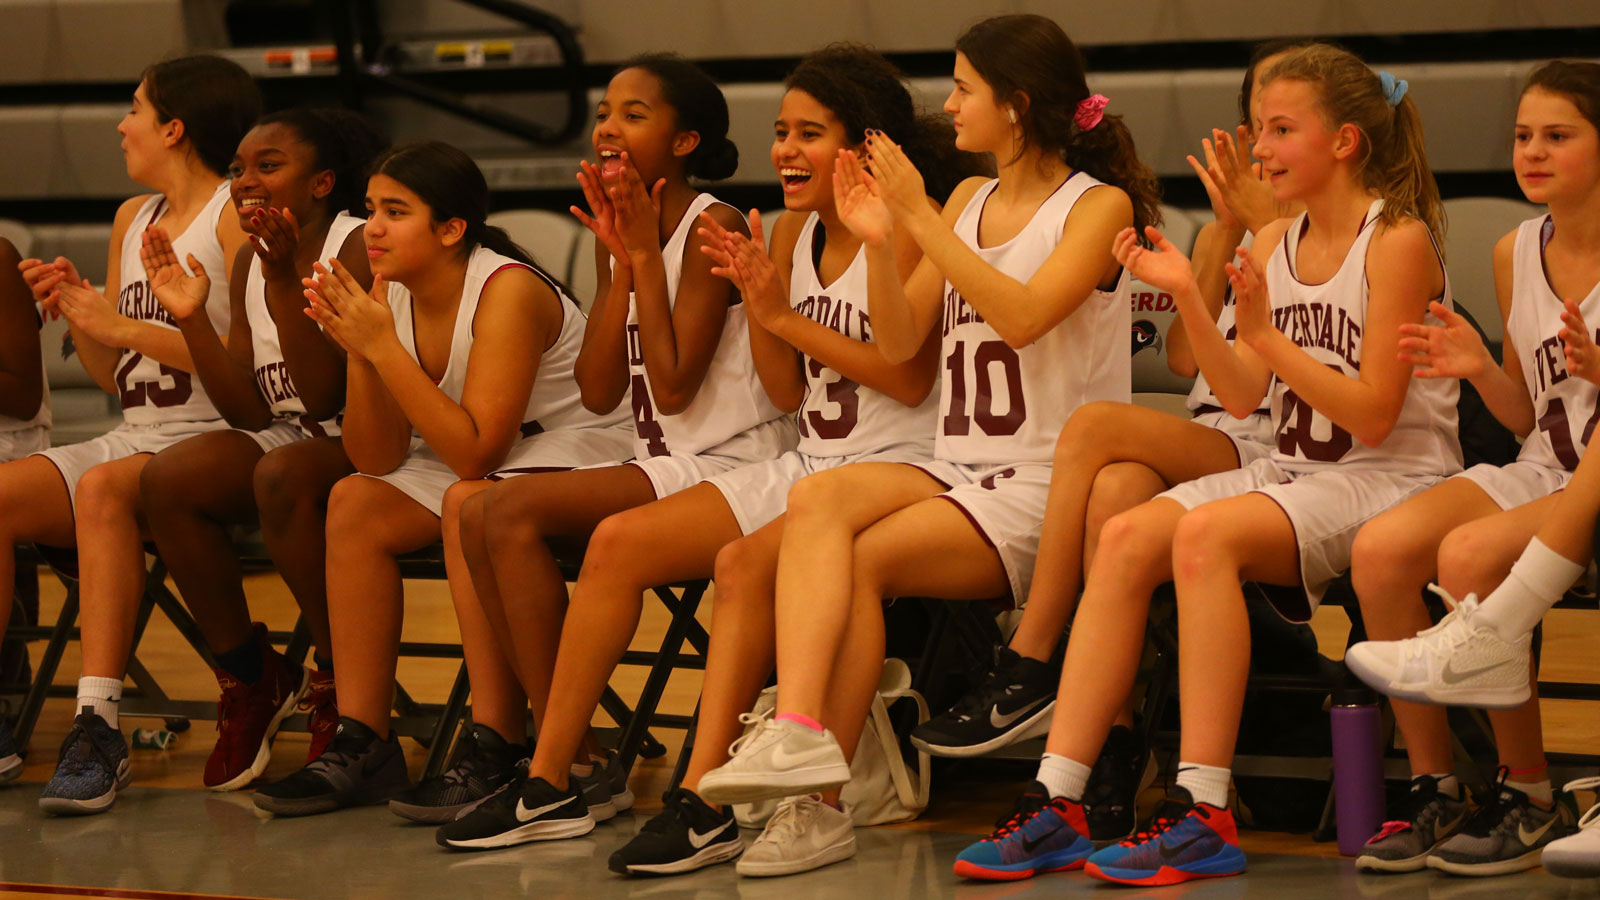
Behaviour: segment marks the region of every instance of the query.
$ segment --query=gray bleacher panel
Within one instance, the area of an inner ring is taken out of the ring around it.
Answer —
[[[81,104],[61,107],[57,132],[59,143],[50,176],[50,193],[59,196],[125,197],[148,191],[128,178],[116,128],[128,109],[125,104]]]
[[[222,3],[215,0],[0,0],[0,19],[6,23],[0,30],[0,57],[7,61],[0,69],[0,83],[100,82],[133,80],[150,62],[184,53],[192,47],[214,45],[221,35]]]
[[[568,285],[582,306],[586,314],[592,307],[598,285],[598,279],[595,259],[594,238],[585,228],[574,242]]]
[[[1136,9],[1080,0],[1028,0],[979,6],[966,0],[919,0],[915,4],[829,0],[811,0],[800,14],[782,4],[752,4],[735,0],[679,0],[673,3],[640,3],[635,0],[582,0],[583,43],[592,61],[618,61],[647,48],[662,47],[662,35],[671,35],[670,48],[692,58],[749,58],[793,56],[844,36],[895,52],[948,50],[961,30],[985,13],[1032,12],[1052,17],[1081,45],[1130,44],[1223,40],[1250,41],[1287,35],[1440,33],[1600,25],[1600,8],[1591,0],[1547,0],[1513,3],[1497,0],[1315,0],[1290,4],[1269,0],[1236,0],[1222,5],[1211,0],[1155,0]]]
[[[1182,392],[1166,391],[1136,391],[1132,398],[1134,404],[1185,419],[1191,418],[1191,414],[1186,405],[1187,387]]]
[[[54,168],[58,114],[53,107],[0,107],[0,196],[12,198],[32,198],[50,196],[48,173]]]
[[[503,229],[518,244],[530,253],[545,270],[571,287],[571,271],[579,232],[586,231],[570,214],[539,210],[520,209],[494,212],[486,219],[489,225]],[[574,299],[586,310],[592,302],[592,297],[575,295]]]
[[[96,224],[38,225],[32,227],[34,242],[33,256],[51,260],[60,255],[72,261],[81,275],[96,284],[103,284],[107,274],[106,270],[109,242],[112,229],[110,222]]]
[[[1530,203],[1502,198],[1480,198],[1448,199],[1444,204],[1447,222],[1444,250],[1455,301],[1467,310],[1492,340],[1503,341],[1503,325],[1494,286],[1492,254],[1495,243],[1522,222],[1544,212],[1543,208]]]

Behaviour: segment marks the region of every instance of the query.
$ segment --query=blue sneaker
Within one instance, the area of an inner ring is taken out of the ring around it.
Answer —
[[[998,822],[995,831],[988,837],[963,849],[953,868],[957,876],[976,879],[1007,881],[1029,878],[1041,873],[1080,868],[1094,850],[1082,803],[1050,797],[1046,788],[1036,781],[1019,797],[1012,812]]]
[[[23,762],[8,723],[0,719],[0,784],[8,783],[20,776],[23,770]]]
[[[60,815],[83,815],[104,812],[115,802],[117,792],[127,787],[131,781],[128,745],[120,730],[113,728],[89,707],[84,706],[62,744],[57,768],[40,797],[39,806],[43,812]]]
[[[1169,885],[1199,878],[1223,877],[1242,873],[1246,867],[1245,857],[1238,844],[1237,829],[1230,812],[1207,804],[1195,804],[1186,788],[1174,787],[1152,816],[1149,824],[1127,840],[1100,850],[1089,857],[1084,870],[1092,877],[1122,884],[1145,886]]]

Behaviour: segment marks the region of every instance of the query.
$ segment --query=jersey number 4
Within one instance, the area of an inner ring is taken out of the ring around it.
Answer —
[[[133,382],[128,380],[145,357],[136,352],[130,355],[115,375],[119,390],[121,407],[126,410],[148,404],[158,408],[168,408],[180,406],[189,400],[193,392],[191,374],[164,364],[158,364],[161,377],[154,380]],[[164,379],[171,379],[170,387],[163,383]]]
[[[1576,469],[1580,461],[1578,445],[1574,443],[1567,412],[1562,397],[1553,397],[1548,402],[1546,410],[1537,423],[1540,429],[1545,434],[1557,458],[1566,469],[1571,471]],[[1597,404],[1593,413],[1588,420],[1581,435],[1581,445],[1586,447],[1592,436],[1600,417],[1600,404]]]
[[[984,435],[995,437],[1015,435],[1026,419],[1026,406],[1022,383],[1019,358],[1016,351],[1002,341],[985,341],[977,344],[972,353],[974,391],[969,389],[965,341],[957,341],[945,361],[950,388],[946,413],[943,419],[943,434],[951,436],[969,435],[974,420]],[[994,400],[997,395],[1007,397],[1006,412],[997,415],[994,411]],[[994,381],[996,368],[1004,382],[1002,390],[996,392]]]
[[[634,424],[637,437],[645,443],[648,455],[652,457],[669,455],[663,427],[656,418],[644,374],[633,374],[631,380],[631,400]]]

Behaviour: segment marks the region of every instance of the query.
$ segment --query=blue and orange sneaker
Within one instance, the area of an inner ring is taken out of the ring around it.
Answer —
[[[1040,873],[1078,869],[1094,850],[1082,804],[1062,798],[1051,798],[1046,788],[1036,780],[1018,799],[1011,813],[997,822],[995,831],[988,837],[963,849],[953,868],[957,876],[976,879],[1006,881],[1026,879]]]
[[[1153,815],[1148,825],[1127,840],[1098,851],[1087,860],[1084,871],[1092,877],[1121,884],[1144,886],[1170,885],[1194,879],[1230,876],[1244,872],[1247,861],[1238,844],[1236,825],[1230,812],[1204,803],[1196,804],[1186,789],[1175,786]]]

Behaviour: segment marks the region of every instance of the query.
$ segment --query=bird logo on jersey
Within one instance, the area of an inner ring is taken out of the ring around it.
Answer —
[[[1131,354],[1136,355],[1144,349],[1153,347],[1158,354],[1162,351],[1163,339],[1157,327],[1151,320],[1142,319],[1132,322],[1132,343]]]

